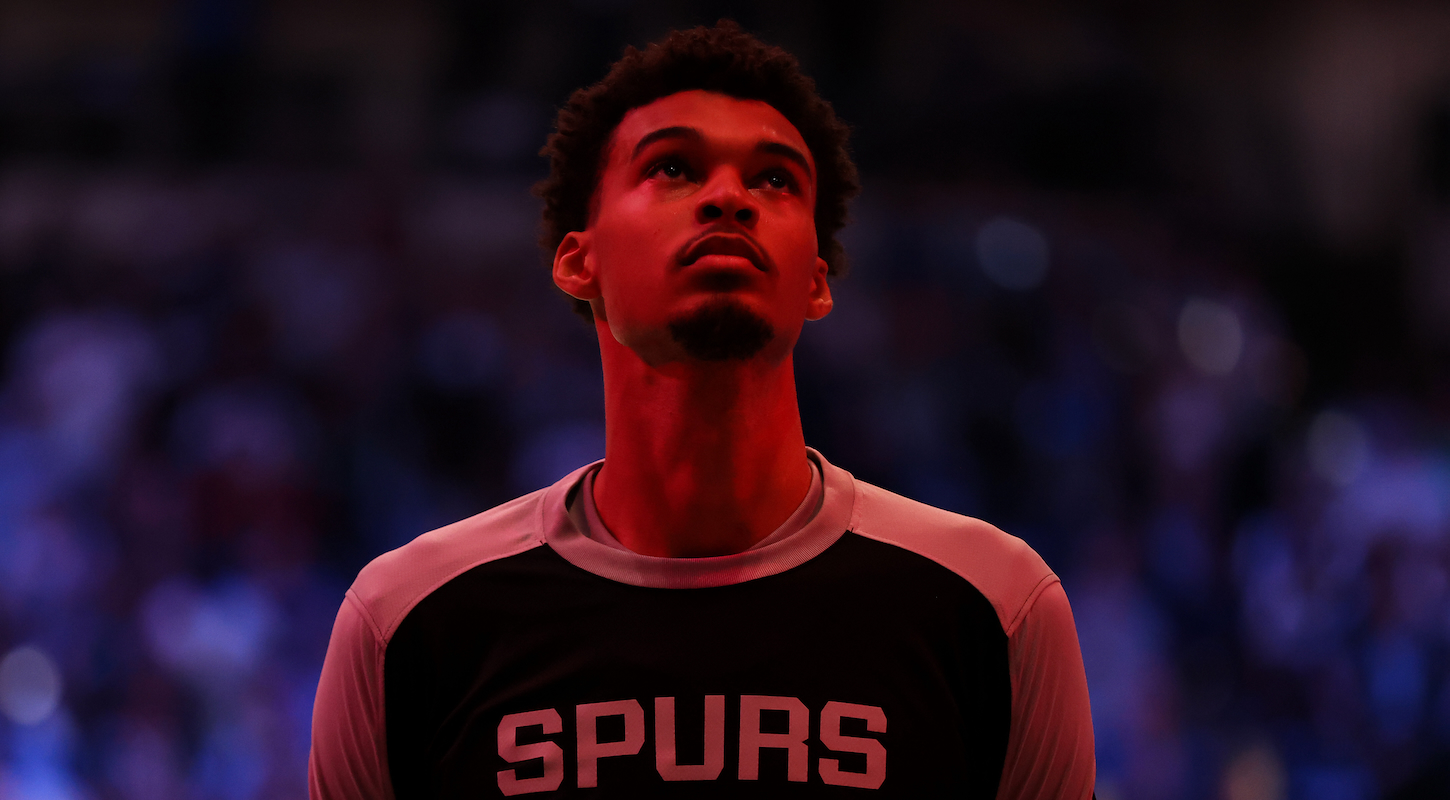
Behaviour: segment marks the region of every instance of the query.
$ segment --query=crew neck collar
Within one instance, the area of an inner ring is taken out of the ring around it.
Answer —
[[[698,558],[676,558],[641,555],[622,546],[603,527],[592,504],[592,480],[603,460],[579,468],[546,490],[540,506],[541,526],[546,543],[573,565],[602,577],[631,585],[660,588],[699,588],[732,584],[780,573],[806,562],[834,543],[846,531],[854,501],[854,480],[849,473],[830,464],[814,449],[806,448],[813,470],[812,485],[799,507],[776,531],[739,554]],[[574,513],[568,506],[573,499]]]

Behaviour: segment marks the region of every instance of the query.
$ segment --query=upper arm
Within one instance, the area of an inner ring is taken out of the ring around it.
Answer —
[[[357,599],[350,591],[339,611],[326,654],[313,711],[309,775],[311,800],[392,800],[393,794],[387,763],[382,666],[383,647],[377,631]]]
[[[999,800],[1022,798],[1091,798],[1095,780],[1094,740],[1087,684],[1071,609],[1061,584],[1054,579],[1037,594],[1022,621],[1009,636],[1008,648],[1012,690],[1012,715],[1007,754],[998,794]]]

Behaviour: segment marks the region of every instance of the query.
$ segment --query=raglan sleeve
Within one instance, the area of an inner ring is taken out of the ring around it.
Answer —
[[[1048,577],[1033,596],[1008,640],[1009,664],[1012,690],[1011,729],[998,800],[1027,800],[1031,798],[1057,798],[1087,800],[1093,796],[1095,780],[1094,738],[1087,683],[1073,617],[1067,596],[1055,576]]]
[[[394,800],[387,766],[384,692],[382,680],[383,656],[382,637],[357,596],[350,589],[337,615],[323,666],[313,710],[311,747],[309,758],[309,790],[311,800]]]

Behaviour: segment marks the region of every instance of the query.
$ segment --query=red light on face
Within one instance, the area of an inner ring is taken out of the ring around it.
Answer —
[[[765,102],[694,90],[670,95],[628,112],[617,128],[607,150],[593,215],[586,231],[574,233],[593,282],[587,289],[596,294],[596,316],[613,337],[652,363],[683,359],[663,332],[676,320],[726,299],[761,320],[776,335],[766,351],[780,359],[790,352],[805,320],[823,317],[830,305],[825,262],[818,257],[814,213],[815,192],[814,161],[799,132],[781,113]]]

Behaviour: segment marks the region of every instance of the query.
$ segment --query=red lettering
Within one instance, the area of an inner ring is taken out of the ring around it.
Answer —
[[[637,700],[616,701],[582,704],[576,706],[578,784],[580,788],[597,787],[598,758],[638,754],[645,740],[644,709]],[[623,716],[625,725],[625,739],[614,742],[599,742],[597,735],[597,719],[610,716]]]
[[[523,779],[516,778],[516,769],[500,770],[497,775],[498,786],[505,796],[557,790],[563,781],[563,750],[556,744],[547,740],[522,746],[517,743],[518,728],[539,725],[544,734],[556,734],[562,731],[562,720],[556,709],[511,714],[503,717],[499,724],[497,736],[499,757],[512,764],[543,758],[544,774],[539,777]]]
[[[841,771],[838,759],[820,758],[819,771],[822,779],[826,784],[875,789],[880,788],[885,779],[886,749],[877,739],[845,736],[840,733],[840,722],[843,717],[865,720],[868,732],[885,733],[887,724],[885,712],[879,707],[832,701],[826,704],[821,715],[820,737],[823,744],[832,751],[865,754],[867,764],[865,773]]]
[[[677,753],[675,721],[675,697],[660,697],[655,699],[655,738],[657,771],[665,781],[677,781],[716,780],[723,770],[724,760],[724,735],[725,699],[723,695],[710,695],[705,697],[704,747],[704,763],[699,765],[682,765],[677,763]]]
[[[799,698],[745,695],[741,699],[739,764],[738,777],[742,780],[757,780],[759,776],[759,751],[764,748],[785,749],[788,754],[787,780],[794,782],[806,782],[808,772],[809,750],[805,740],[809,734],[809,711]],[[787,711],[789,715],[789,732],[784,734],[769,734],[760,732],[761,712],[765,710]]]
[[[739,780],[759,780],[761,749],[786,750],[788,781],[801,783],[808,780],[811,712],[799,698],[747,694],[740,697]],[[600,758],[639,754],[645,741],[646,722],[642,703],[636,699],[576,705],[576,753],[579,788],[597,788]],[[887,716],[881,707],[833,701],[824,706],[819,719],[820,742],[834,753],[853,753],[865,756],[865,772],[842,770],[840,758],[818,758],[819,775],[825,784],[878,790],[885,782],[887,750],[877,738],[843,735],[840,722],[846,718],[863,720],[867,731],[879,734],[887,731]],[[519,779],[516,768],[497,772],[498,788],[507,796],[556,790],[562,785],[564,752],[559,744],[547,740],[521,745],[517,742],[519,729],[538,725],[544,735],[562,733],[562,718],[555,708],[507,715],[498,724],[498,755],[510,764],[542,760],[543,776]],[[678,764],[675,697],[654,698],[655,769],[666,782],[717,780],[724,769],[725,719],[725,695],[704,696],[703,764]],[[622,740],[599,742],[598,720],[610,717],[622,717],[625,733]],[[764,712],[786,712],[788,732],[767,734],[760,729]]]

